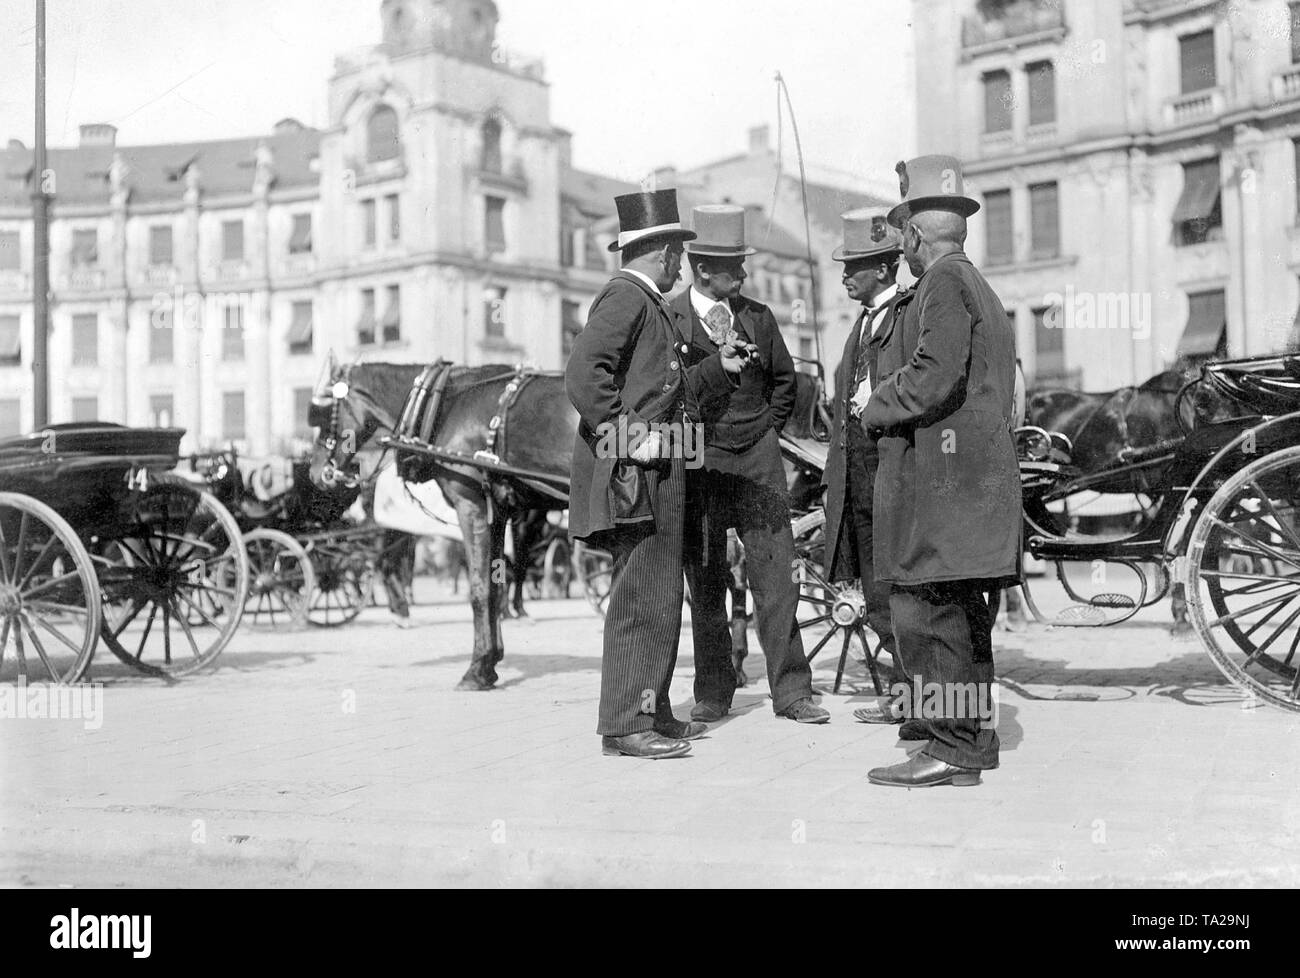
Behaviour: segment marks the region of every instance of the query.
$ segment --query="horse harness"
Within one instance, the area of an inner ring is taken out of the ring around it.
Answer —
[[[484,446],[465,458],[465,465],[473,469],[477,480],[489,498],[498,497],[499,502],[506,502],[513,491],[504,478],[493,479],[483,468],[474,468],[475,462],[488,463],[496,469],[509,469],[501,462],[507,451],[507,437],[511,411],[526,386],[539,376],[554,376],[553,372],[542,371],[517,365],[510,373],[498,374],[476,381],[474,386],[481,386],[510,378],[498,399],[495,412],[488,425],[488,436]],[[446,390],[453,373],[453,362],[441,359],[423,368],[413,383],[396,430],[399,439],[415,440],[430,446],[435,434]],[[520,475],[514,477],[520,482],[559,500],[567,500],[567,495],[553,487]]]

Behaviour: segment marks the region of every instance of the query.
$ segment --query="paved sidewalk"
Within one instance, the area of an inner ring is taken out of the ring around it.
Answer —
[[[1099,630],[1040,628],[998,636],[1003,764],[978,787],[905,791],[868,785],[866,769],[904,757],[894,729],[855,724],[850,711],[867,700],[863,668],[850,667],[859,694],[822,697],[834,717],[826,727],[802,726],[773,717],[763,679],[737,694],[737,712],[680,760],[653,762],[601,756],[595,730],[601,622],[581,601],[531,602],[532,622],[507,622],[501,689],[487,694],[454,693],[471,645],[467,606],[457,603],[417,607],[418,628],[398,631],[378,609],[342,631],[238,635],[217,671],[168,686],[121,675],[103,657],[104,723],[97,731],[70,720],[0,720],[0,884],[26,886],[452,885],[541,886],[897,885],[1300,886],[1295,814],[1300,808],[1300,715],[1268,707],[1246,710],[1195,641],[1177,641],[1166,633],[1167,605],[1128,626]],[[673,691],[679,717],[688,713],[692,678],[688,625]],[[835,658],[827,653],[817,662],[817,684],[829,692]],[[749,675],[764,675],[753,635]]]

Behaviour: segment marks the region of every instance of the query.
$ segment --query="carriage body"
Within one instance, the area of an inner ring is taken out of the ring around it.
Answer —
[[[82,679],[101,640],[128,668],[151,675],[179,677],[212,664],[238,627],[248,575],[234,518],[220,504],[168,474],[177,462],[182,429],[143,429],[96,423],[53,426],[41,432],[0,442],[0,675],[15,674],[25,680],[67,683]]]

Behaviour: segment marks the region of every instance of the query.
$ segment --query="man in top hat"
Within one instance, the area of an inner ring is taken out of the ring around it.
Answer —
[[[681,757],[707,728],[704,724],[678,721],[672,713],[668,694],[679,642],[683,597],[682,549],[685,501],[685,456],[691,449],[683,400],[683,363],[664,294],[679,280],[683,242],[696,237],[680,224],[675,191],[664,190],[616,197],[621,232],[609,250],[621,252],[621,268],[592,303],[584,330],[576,337],[566,372],[566,390],[580,417],[572,464],[569,525],[572,535],[612,552],[614,565],[604,631],[598,732],[604,753],[650,758]],[[742,367],[741,351],[728,344],[690,369],[694,389],[729,388]]]
[[[708,205],[693,209],[694,240],[685,246],[694,284],[671,302],[678,350],[693,372],[732,345],[750,352],[736,386],[687,391],[704,423],[704,465],[687,471],[686,572],[691,591],[696,703],[690,717],[712,723],[729,713],[736,685],[725,600],[731,574],[727,558],[727,529],[734,528],[745,549],[748,580],[754,599],[759,639],[764,651],[774,713],[802,723],[825,723],[830,714],[812,701],[811,675],[796,620],[798,588],[793,576],[794,550],[786,476],[777,436],[796,405],[796,372],[771,309],[740,293],[746,279],[745,259],[756,252],[745,244],[745,208],[732,205]]]
[[[848,297],[861,303],[863,308],[850,332],[836,373],[831,441],[823,477],[827,545],[825,571],[832,581],[860,579],[867,621],[895,662],[895,672],[900,672],[889,610],[890,586],[876,580],[873,568],[874,487],[878,460],[877,444],[859,422],[877,378],[880,346],[898,304],[897,268],[902,256],[901,234],[887,223],[884,214],[864,209],[842,215],[844,242],[832,254],[832,260],[844,263],[842,279]],[[878,704],[854,711],[855,718],[870,723],[898,723],[892,712]]]
[[[992,726],[992,607],[999,589],[1020,581],[1021,515],[1019,474],[1012,435],[1015,389],[1015,339],[1002,302],[963,252],[967,219],[980,205],[965,195],[960,165],[953,156],[923,156],[899,165],[901,203],[889,211],[888,222],[902,231],[904,257],[917,279],[882,340],[874,386],[862,417],[862,426],[878,438],[880,458],[875,490],[874,560],[877,579],[891,584],[891,615],[909,688],[897,705],[926,726],[930,742],[904,763],[870,770],[868,779],[877,784],[907,787],[978,784],[981,770],[997,767],[999,744]]]

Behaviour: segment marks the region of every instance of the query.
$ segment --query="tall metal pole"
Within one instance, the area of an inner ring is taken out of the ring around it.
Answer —
[[[48,352],[49,324],[49,260],[48,227],[49,215],[45,181],[47,167],[46,146],[45,94],[46,84],[45,0],[36,0],[35,103],[35,157],[32,189],[34,229],[33,289],[34,307],[32,368],[33,372],[33,430],[42,430],[49,422],[49,375]]]

